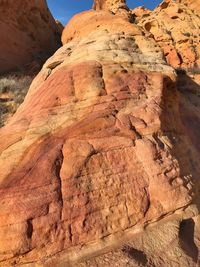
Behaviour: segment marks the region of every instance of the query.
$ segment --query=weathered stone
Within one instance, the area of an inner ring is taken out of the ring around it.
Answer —
[[[0,0],[0,34],[1,38],[0,47],[1,54],[0,55],[0,73],[7,72],[13,70],[18,70],[22,68],[26,69],[25,64],[33,64],[32,61],[42,63],[60,47],[60,38],[62,29],[61,25],[57,25],[48,8],[45,0],[30,1],[28,0],[19,0],[15,1],[11,0]]]
[[[176,68],[198,68],[200,64],[199,54],[200,50],[200,44],[199,46],[200,36],[200,31],[199,27],[200,19],[198,15],[193,12],[193,5],[190,9],[190,1],[180,1],[181,3],[174,1],[168,0],[163,2],[152,12],[147,15],[149,16],[138,17],[138,24],[146,30],[146,34],[154,38],[159,45],[163,48],[166,59],[169,64]],[[197,3],[199,1],[194,1]]]
[[[162,48],[155,42],[155,37],[146,33],[144,29],[118,14],[114,15],[107,11],[96,11],[92,10],[75,16],[65,28],[62,39],[64,45],[45,64],[31,86],[25,100],[7,126],[0,130],[0,266],[22,265],[31,266],[92,266],[145,266],[168,267],[173,262],[174,266],[196,266],[198,262],[199,230],[199,177],[200,173],[199,120],[200,108],[198,94],[199,86],[198,76],[193,79],[184,73],[177,75],[174,69],[166,63]],[[93,257],[109,252],[104,256]],[[122,247],[115,252],[109,251]],[[187,235],[187,228],[192,234]]]
[[[93,6],[94,10],[105,10],[113,12],[114,14],[118,12],[120,10],[118,9],[123,9],[128,10],[128,8],[126,4],[126,1],[124,0],[95,0]]]

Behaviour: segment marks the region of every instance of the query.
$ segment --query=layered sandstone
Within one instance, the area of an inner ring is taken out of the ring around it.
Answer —
[[[0,0],[0,34],[1,38],[0,47],[0,73],[2,73],[13,70],[18,70],[21,68],[26,68],[25,64],[30,64],[34,61],[39,64],[55,52],[60,46],[61,28],[56,23],[47,6],[46,0],[28,1],[30,0],[19,0],[15,1],[11,0]]]
[[[76,15],[65,28],[62,39],[64,45],[47,61],[29,89],[28,95],[8,125],[0,130],[0,266],[80,266],[152,266],[160,267],[177,266],[189,266],[194,267],[198,264],[199,228],[199,177],[200,173],[199,120],[198,79],[193,80],[184,73],[177,75],[174,68],[167,64],[163,51],[163,46],[156,42],[154,36],[142,27],[132,23],[127,17],[118,12],[114,15],[106,10],[93,10]]]

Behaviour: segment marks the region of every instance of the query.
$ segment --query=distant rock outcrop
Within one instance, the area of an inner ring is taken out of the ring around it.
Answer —
[[[39,0],[35,1],[25,0],[19,0],[15,1],[11,0],[1,0],[0,5],[0,73],[7,72],[13,70],[18,70],[21,68],[26,68],[26,64],[29,64],[35,61],[41,63],[57,50],[60,46],[61,26],[58,27],[47,6],[46,0]]]
[[[190,76],[186,69],[176,69],[171,66],[189,67],[198,64],[198,59],[188,61],[182,56],[183,62],[175,64],[167,58],[162,30],[165,34],[166,23],[170,23],[171,35],[167,34],[166,45],[175,37],[173,50],[180,49],[180,54],[184,55],[181,44],[191,44],[187,41],[179,42],[179,38],[173,30],[171,20],[177,20],[177,15],[188,22],[190,13],[190,22],[194,27],[193,11],[183,5],[162,4],[158,9],[136,20],[138,25],[116,10],[115,14],[109,10],[91,10],[77,15],[69,22],[62,35],[63,45],[45,64],[31,86],[25,100],[7,126],[0,129],[0,266],[73,266],[107,267],[112,265],[121,267],[130,266],[169,267],[173,266],[195,267],[199,265],[200,231],[199,201],[200,181],[200,114],[200,105],[199,96],[200,80],[198,74]],[[164,27],[157,20],[155,14],[163,21]],[[167,10],[171,7],[171,12],[178,12],[170,15]]]

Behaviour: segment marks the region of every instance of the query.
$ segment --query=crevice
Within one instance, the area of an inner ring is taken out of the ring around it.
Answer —
[[[189,219],[181,221],[179,229],[179,240],[181,248],[183,249],[186,254],[190,257],[197,263],[198,259],[198,249],[194,241],[194,232],[195,224],[192,218]]]
[[[147,205],[146,209],[144,213],[144,217],[146,217],[146,215],[148,212],[150,208],[150,203],[151,205],[149,193],[146,187],[144,187],[145,195],[147,198]]]
[[[102,80],[102,86],[103,88],[101,89],[105,90],[106,94],[107,94],[105,82],[104,77],[103,71],[103,67],[101,64],[100,71],[100,76]]]
[[[27,233],[26,231],[28,239],[31,239],[32,237],[33,232],[33,228],[32,219],[28,219],[27,222]]]
[[[64,157],[62,151],[63,145],[62,148],[61,148],[59,156],[56,158],[55,163],[55,173],[56,177],[58,180],[58,190],[57,188],[59,198],[58,199],[58,200],[61,205],[60,216],[60,220],[62,220],[62,215],[63,211],[62,213],[63,207],[63,202],[62,185],[62,181],[60,173],[62,166]]]
[[[71,71],[70,75],[72,90],[72,94],[75,98],[76,97],[76,93],[75,82],[74,73],[75,72]]]
[[[128,207],[126,201],[125,199],[125,207],[128,220],[130,226],[131,222],[129,215]]]
[[[51,70],[52,70],[56,68],[58,66],[64,62],[64,60],[59,60],[61,61],[55,61],[51,63],[46,67]]]
[[[72,242],[73,236],[72,232],[72,228],[71,223],[68,227],[69,237],[70,241]]]
[[[138,132],[133,124],[131,124],[131,130],[134,131],[134,132],[136,136],[137,141],[138,139],[142,139],[142,135]]]
[[[183,60],[181,55],[178,51],[177,54],[177,55],[180,61],[180,65],[184,64],[183,63]]]
[[[51,69],[47,69],[47,71],[48,71],[46,76],[44,80],[45,82],[51,74],[52,70]]]

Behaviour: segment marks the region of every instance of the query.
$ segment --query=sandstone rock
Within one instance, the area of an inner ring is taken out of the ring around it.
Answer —
[[[113,12],[114,14],[118,12],[120,10],[118,9],[123,9],[128,10],[128,8],[126,4],[126,1],[124,0],[95,0],[93,6],[94,10],[105,10]]]
[[[126,4],[126,1],[124,0],[95,0],[94,2],[93,9],[97,11],[104,11],[108,12],[112,14],[116,14],[120,15],[124,19],[128,19],[129,21],[133,21],[133,17],[130,10],[129,9]]]
[[[199,27],[200,19],[198,14],[194,14],[192,6],[190,7],[189,1],[180,1],[181,3],[176,2],[168,0],[160,4],[157,9],[156,9],[147,16],[140,18],[138,24],[142,26],[150,36],[152,36],[161,47],[163,48],[166,59],[169,64],[176,68],[193,68],[199,67],[200,63],[199,55],[200,49],[200,44],[199,46],[200,38],[200,31]],[[184,3],[188,2],[187,7]]]
[[[148,9],[143,6],[140,6],[132,10],[132,14],[136,16],[136,17],[140,17],[144,16],[144,17],[149,15],[151,12],[152,11]]]
[[[172,267],[187,266],[199,266],[199,255],[198,251],[199,241],[199,216],[181,221],[174,218],[169,221],[165,221],[161,222],[154,227],[151,226],[146,228],[142,234],[137,234],[133,237],[119,249],[85,261],[77,264],[75,267],[99,267],[103,266],[107,267],[112,266],[117,267],[126,266],[135,267],[146,266],[167,267],[174,266]]]
[[[11,1],[13,0],[0,0],[0,34],[1,38],[0,47],[1,54],[0,55],[0,73],[1,73],[13,70],[17,70],[22,67],[25,68],[25,65],[33,61],[38,61],[41,63],[58,49],[60,45],[61,27],[58,27],[48,8],[45,0],[39,0],[35,1],[23,0]]]
[[[199,120],[198,79],[183,75],[190,87],[186,87],[173,68],[166,63],[162,48],[158,45],[152,35],[145,35],[144,29],[119,14],[114,15],[107,11],[92,11],[75,16],[65,28],[62,39],[64,44],[45,64],[31,86],[25,100],[7,126],[0,129],[0,266],[24,265],[29,266],[98,266],[166,266],[190,266],[195,267],[198,263],[199,229],[199,177],[200,173]],[[186,229],[190,229],[191,235],[185,235]],[[119,249],[114,252],[108,252],[115,249]]]
[[[178,3],[182,3],[184,4],[191,9],[198,15],[200,10],[200,1],[198,0],[177,0]]]

